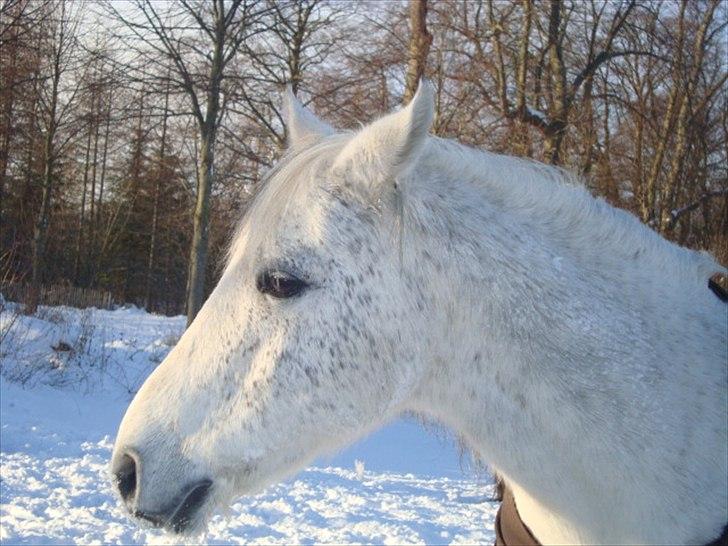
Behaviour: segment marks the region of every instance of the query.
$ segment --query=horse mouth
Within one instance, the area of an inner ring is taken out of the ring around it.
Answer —
[[[157,512],[147,512],[139,510],[133,511],[132,515],[137,518],[149,522],[155,527],[161,528],[176,534],[192,534],[201,527],[204,519],[203,515],[205,511],[202,509],[209,497],[212,481],[206,479],[192,485],[184,494],[180,496],[181,500],[173,508]]]

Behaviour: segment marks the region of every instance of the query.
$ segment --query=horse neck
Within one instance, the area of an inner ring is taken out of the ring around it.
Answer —
[[[553,226],[540,230],[489,201],[487,191],[465,184],[438,182],[438,187],[411,194],[410,234],[406,246],[418,259],[411,273],[414,280],[435,287],[426,313],[432,318],[431,369],[414,396],[413,409],[430,414],[458,431],[483,460],[491,464],[513,487],[521,515],[543,543],[696,541],[712,526],[722,526],[726,507],[724,484],[728,469],[713,456],[726,456],[725,426],[714,418],[706,423],[705,413],[715,416],[714,407],[726,407],[725,370],[720,368],[721,337],[711,325],[706,335],[682,321],[663,319],[685,303],[672,298],[660,305],[664,292],[634,304],[646,274],[633,265],[605,270],[582,261],[589,253],[568,253],[569,245],[553,238]],[[699,374],[684,366],[702,351],[709,366]],[[696,434],[713,452],[705,456],[692,453]],[[682,400],[676,392],[693,393],[685,410],[674,410]],[[696,514],[675,513],[688,500]],[[683,297],[701,298],[692,288],[683,286]],[[676,288],[667,279],[664,291]],[[642,314],[638,306],[654,307]],[[715,312],[709,299],[701,300]],[[711,426],[718,435],[705,432]]]

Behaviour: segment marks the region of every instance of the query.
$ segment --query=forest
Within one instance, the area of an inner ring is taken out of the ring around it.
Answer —
[[[728,4],[717,0],[206,0],[150,1],[0,0],[0,291],[22,286],[27,310],[35,310],[43,287],[61,286],[98,291],[117,303],[131,303],[157,313],[194,316],[221,274],[227,241],[270,168],[286,148],[281,103],[286,85],[319,115],[341,129],[354,129],[411,98],[421,76],[431,81],[437,94],[433,134],[481,148],[556,165],[578,175],[591,192],[634,214],[661,235],[683,246],[710,251],[724,265],[728,263]]]

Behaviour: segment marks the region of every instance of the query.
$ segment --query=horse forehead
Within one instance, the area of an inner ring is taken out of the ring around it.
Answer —
[[[287,247],[292,245],[321,246],[329,239],[331,229],[337,230],[331,214],[331,204],[327,202],[324,193],[315,187],[311,187],[297,197],[287,208],[275,229],[273,241],[276,246]]]
[[[354,244],[359,249],[378,231],[376,217],[382,214],[355,201],[356,197],[343,190],[341,185],[317,182],[300,194],[291,205],[288,212],[282,216],[277,228],[277,240],[283,244],[302,241],[312,245],[326,247],[331,244],[336,247],[339,242],[347,246]]]

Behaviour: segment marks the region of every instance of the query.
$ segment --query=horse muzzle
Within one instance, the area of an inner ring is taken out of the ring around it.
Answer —
[[[134,517],[175,533],[182,534],[194,530],[202,519],[203,507],[208,499],[213,483],[210,479],[204,478],[190,481],[183,487],[176,491],[170,491],[170,485],[179,481],[176,476],[168,480],[156,470],[148,468],[138,450],[127,448],[116,451],[112,460],[111,469],[116,487],[127,510]]]

